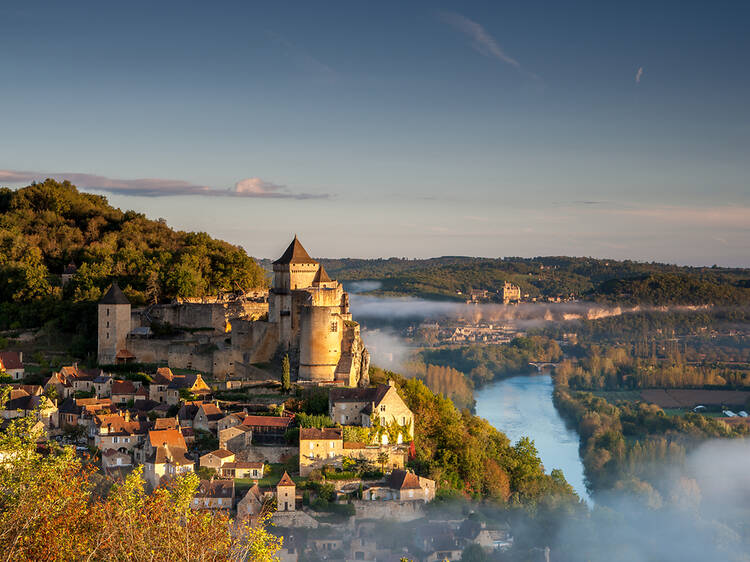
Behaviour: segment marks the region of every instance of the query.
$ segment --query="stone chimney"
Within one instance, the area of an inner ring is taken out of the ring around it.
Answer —
[[[388,382],[388,386],[390,387],[394,387],[395,385],[395,381],[393,379],[389,379]]]

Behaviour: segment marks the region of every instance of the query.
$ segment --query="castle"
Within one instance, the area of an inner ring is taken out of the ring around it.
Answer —
[[[361,339],[359,325],[353,321],[349,308],[349,299],[341,284],[330,278],[321,264],[312,259],[295,236],[283,255],[273,263],[273,281],[270,289],[201,299],[192,299],[133,310],[123,291],[114,283],[98,304],[98,360],[101,365],[134,361],[145,363],[167,363],[170,367],[201,370],[219,379],[252,378],[264,374],[254,365],[267,362],[284,353],[289,355],[298,382],[347,386],[367,385],[369,354]],[[156,337],[156,326],[173,328],[169,336]]]

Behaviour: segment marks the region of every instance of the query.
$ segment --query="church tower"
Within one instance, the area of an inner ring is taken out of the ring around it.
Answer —
[[[116,363],[116,358],[118,351],[126,349],[126,339],[131,329],[131,304],[115,281],[98,304],[98,364],[103,365]]]

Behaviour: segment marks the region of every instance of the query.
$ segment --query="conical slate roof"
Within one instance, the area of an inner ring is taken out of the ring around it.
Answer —
[[[322,264],[321,264],[314,278],[313,283],[327,283],[332,281],[325,270]]]
[[[111,286],[107,293],[105,294],[99,302],[99,304],[131,304],[127,298],[119,287],[115,281]]]
[[[282,265],[296,263],[317,264],[318,262],[311,258],[299,241],[296,235],[295,235],[294,239],[280,258],[273,263]]]

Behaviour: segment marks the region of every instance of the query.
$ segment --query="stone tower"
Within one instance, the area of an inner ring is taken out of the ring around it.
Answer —
[[[290,477],[287,472],[285,472],[276,487],[277,511],[295,511],[296,507],[295,505],[296,487],[295,483]]]
[[[98,304],[98,361],[100,365],[116,363],[116,358],[118,351],[126,349],[126,339],[131,329],[131,304],[115,281]]]
[[[300,351],[299,372],[299,380],[317,382],[332,382],[335,378],[335,372],[341,358],[343,335],[346,321],[351,319],[342,286],[337,282],[331,280],[321,265],[313,280],[311,286],[307,289],[308,295],[301,307],[299,316],[300,330],[299,347]]]
[[[292,315],[293,301],[293,291],[306,288],[311,286],[319,268],[319,263],[310,257],[295,235],[294,239],[280,258],[273,263],[274,278],[269,300],[269,321],[279,324],[279,342],[283,349],[289,349],[292,343],[293,336],[298,330],[296,314]]]

